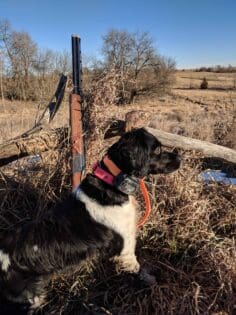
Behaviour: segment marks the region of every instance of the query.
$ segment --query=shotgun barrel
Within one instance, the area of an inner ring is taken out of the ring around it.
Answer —
[[[81,42],[80,38],[76,35],[72,35],[72,71],[73,87],[73,91],[70,97],[70,114],[71,134],[72,168],[72,189],[73,191],[77,188],[81,181],[83,171],[85,167],[85,157],[83,137],[83,124],[82,120],[83,118],[82,113],[81,90],[82,77],[81,54],[81,47],[80,49]]]
[[[81,51],[81,39],[76,35],[72,35],[72,68],[73,88],[73,93],[79,95],[81,94],[82,73]]]

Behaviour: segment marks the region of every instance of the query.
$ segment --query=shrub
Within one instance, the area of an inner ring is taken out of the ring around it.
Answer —
[[[200,88],[203,89],[208,89],[208,82],[206,78],[204,77],[201,83]]]

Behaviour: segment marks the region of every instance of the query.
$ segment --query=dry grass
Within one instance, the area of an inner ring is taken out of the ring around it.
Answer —
[[[117,275],[112,264],[104,257],[95,263],[84,266],[77,272],[70,275],[55,275],[49,288],[48,299],[44,309],[51,314],[181,314],[214,314],[221,311],[227,314],[234,314],[236,309],[236,253],[235,246],[236,224],[235,199],[236,187],[217,184],[205,185],[197,179],[202,163],[201,157],[186,153],[182,156],[184,161],[180,172],[167,176],[159,176],[155,179],[151,178],[147,180],[152,201],[152,217],[146,226],[139,231],[137,251],[139,259],[157,278],[157,284],[150,287],[146,287],[140,284],[134,276],[122,274]],[[42,211],[46,211],[55,202],[65,197],[70,190],[69,179],[69,168],[65,158],[67,151],[56,154],[52,152],[48,160],[35,166],[26,174],[23,169],[16,168],[13,176],[6,169],[0,180],[1,217],[0,218],[1,228],[37,217]]]
[[[33,127],[38,120],[47,105],[47,101],[42,101],[41,103],[29,102],[16,101],[0,100],[0,144],[7,140],[11,139],[20,135]],[[54,119],[51,127],[55,128],[68,125],[69,110],[68,101],[68,96],[67,94],[57,114]]]
[[[48,289],[47,301],[42,312],[46,314],[87,314],[142,315],[165,314],[194,315],[199,314],[236,315],[236,249],[235,245],[236,229],[236,186],[228,186],[220,184],[204,184],[198,180],[198,173],[210,163],[204,157],[193,152],[183,152],[183,163],[180,171],[170,175],[147,179],[152,202],[152,218],[138,233],[137,255],[140,261],[157,277],[157,284],[150,287],[144,286],[132,275],[116,274],[114,267],[105,256],[87,265],[81,266],[79,270],[69,275],[55,275]],[[60,151],[46,153],[43,159],[31,163],[31,167],[26,171],[22,161],[1,169],[0,182],[0,227],[4,229],[14,224],[37,217],[41,212],[46,211],[54,203],[66,197],[70,190],[70,170],[68,160],[68,147]],[[97,98],[93,100],[90,116],[92,121],[91,134],[86,134],[90,143],[87,156],[89,165],[99,158],[112,140],[104,141],[103,137],[106,127],[102,122],[116,118],[123,119],[126,112],[135,109],[141,109],[157,115],[158,124],[167,129],[173,124],[183,124],[189,134],[199,133],[199,138],[208,138],[218,142],[212,129],[217,118],[218,110],[215,106],[215,98],[204,99],[208,104],[203,108],[198,104],[185,99],[185,89],[179,97],[179,90],[174,90],[172,95],[151,101],[144,101],[124,107],[110,106],[106,114],[100,104],[105,92],[110,91],[107,96],[107,105],[112,94],[112,83],[110,79],[105,80],[100,88],[103,93],[96,93]],[[230,92],[217,92],[213,93],[225,93],[223,109],[225,121],[230,123],[231,116],[226,114],[231,108],[231,100],[225,96]],[[204,124],[209,124],[207,133],[200,132],[203,127],[200,122],[205,117]],[[211,112],[217,111],[214,119],[206,112],[205,107]],[[194,124],[191,118],[201,117]],[[233,168],[233,166],[221,164],[221,167]],[[197,93],[190,96],[197,100]],[[106,89],[102,90],[105,83]]]
[[[207,79],[208,83],[208,89],[225,90],[236,89],[236,74],[234,73],[224,73],[202,72],[197,72],[189,70],[185,71],[177,71],[176,79],[176,87],[184,89],[199,89],[201,82],[204,77]]]

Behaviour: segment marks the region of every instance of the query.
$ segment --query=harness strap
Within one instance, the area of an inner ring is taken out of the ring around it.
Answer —
[[[143,216],[139,221],[137,225],[139,228],[143,225],[145,224],[149,217],[151,212],[151,206],[149,194],[145,184],[143,180],[141,179],[139,180],[140,188],[140,189],[142,193],[144,199],[145,205],[145,212]]]

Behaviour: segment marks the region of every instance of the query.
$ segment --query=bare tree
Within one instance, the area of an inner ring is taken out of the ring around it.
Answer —
[[[33,65],[35,72],[36,70],[37,75],[39,75],[41,80],[42,79],[45,80],[47,74],[51,73],[54,69],[54,57],[55,59],[54,52],[51,50],[48,49],[44,50],[38,50],[38,52],[35,60]]]
[[[126,68],[129,67],[132,62],[132,48],[134,41],[132,35],[126,31],[121,31],[113,29],[112,29],[104,36],[103,37],[103,46],[102,50],[106,60],[107,66],[116,68],[125,71]]]
[[[114,68],[119,71],[120,77],[120,95],[122,98],[126,98],[131,102],[136,94],[145,93],[152,91],[156,92],[159,85],[170,85],[171,81],[168,79],[173,73],[175,63],[171,59],[164,58],[159,55],[154,47],[153,40],[147,32],[140,32],[130,33],[126,31],[122,31],[111,29],[103,38],[103,46],[102,51],[105,58],[105,66],[109,68]],[[149,77],[148,83],[145,77]],[[160,91],[164,91],[162,87]],[[152,82],[149,81],[151,77]]]
[[[138,32],[137,32],[133,34],[133,39],[134,45],[132,49],[133,49],[133,55],[134,75],[135,79],[137,78],[139,74],[142,70],[143,69],[151,64],[151,60],[157,55],[153,46],[153,42],[150,36],[147,32],[142,33]]]
[[[71,56],[68,51],[64,51],[62,52],[55,52],[54,55],[54,71],[58,72],[59,73],[69,73],[72,71],[71,66]]]
[[[3,80],[4,64],[3,54],[0,49],[0,86],[1,96],[2,100],[4,100],[4,96],[3,85]]]
[[[1,22],[0,20],[0,44],[1,48],[3,48],[7,50],[8,57],[9,56],[11,56],[10,51],[8,49],[8,44],[7,44],[11,37],[12,31],[10,23],[6,20],[2,20]]]
[[[47,49],[45,50],[39,50],[36,59],[34,63],[35,85],[37,86],[37,94],[41,101],[49,97],[54,89],[55,89],[55,85],[58,81],[58,79],[62,73],[71,73],[71,59],[69,53],[65,51],[63,52],[56,52],[52,50]]]
[[[26,32],[13,32],[11,37],[8,43],[8,51],[10,51],[10,58],[12,67],[13,77],[17,79],[22,79],[22,94],[24,99],[27,99],[26,91],[29,87],[29,78],[30,70],[32,69],[36,55],[37,51],[37,46]]]
[[[11,32],[11,28],[10,24],[7,20],[3,20],[1,21],[0,22],[0,83],[1,95],[2,101],[4,98],[4,91],[3,84],[4,86],[3,79],[3,75],[6,56],[6,49],[5,42],[9,37]]]
[[[5,20],[0,21],[0,48],[3,53],[4,58],[0,58],[0,71],[4,62],[5,73],[4,77],[1,70],[0,73],[0,92],[3,96],[3,86],[5,87],[4,92],[7,98],[14,99],[24,99],[39,100],[41,101],[50,96],[61,73],[71,73],[71,59],[68,52],[56,52],[48,49],[44,50],[39,50],[35,42],[31,38],[29,34],[25,32],[18,32],[13,30],[9,22]]]
[[[28,33],[24,32],[20,32],[12,31],[9,21],[2,21],[0,24],[0,40],[4,49],[5,49],[10,64],[12,80],[14,83],[13,89],[16,94],[18,90],[19,95],[18,96],[24,99],[28,98],[27,97],[27,91],[29,87],[29,79],[30,71],[32,70],[34,61],[36,57],[37,51],[37,46],[35,42],[31,38]]]

